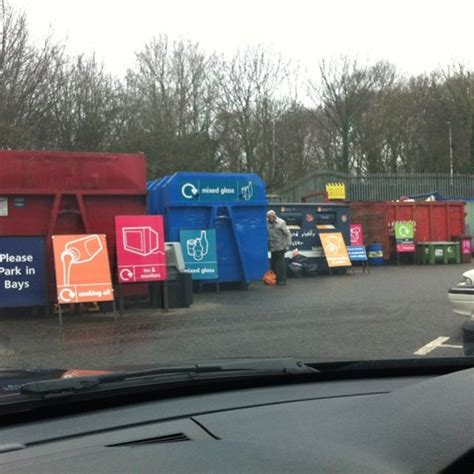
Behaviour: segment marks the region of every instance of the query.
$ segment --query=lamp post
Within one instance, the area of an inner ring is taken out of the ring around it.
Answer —
[[[449,147],[450,167],[450,181],[451,187],[453,184],[453,156],[452,137],[452,133],[451,122],[447,120],[448,129],[449,143]]]
[[[273,116],[272,125],[272,161],[274,167],[275,165],[275,119]]]

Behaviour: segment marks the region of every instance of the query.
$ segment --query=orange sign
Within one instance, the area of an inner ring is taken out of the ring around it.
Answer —
[[[329,230],[333,229],[334,231],[335,227],[332,225],[316,225],[316,228],[319,230]]]
[[[319,235],[325,255],[327,262],[329,267],[342,267],[351,266],[351,262],[349,258],[346,246],[342,235],[339,231],[335,233],[320,233]]]
[[[105,235],[91,234],[87,235],[59,235],[53,236],[53,244],[57,291],[59,304],[107,301],[113,300],[113,290]]]

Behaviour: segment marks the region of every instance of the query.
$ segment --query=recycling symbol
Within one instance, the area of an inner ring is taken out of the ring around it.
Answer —
[[[194,184],[190,183],[185,183],[181,188],[181,193],[183,197],[187,199],[191,199],[198,195],[198,190]]]
[[[399,235],[403,238],[409,238],[407,237],[411,234],[410,233],[408,226],[404,225],[402,225],[398,227]]]

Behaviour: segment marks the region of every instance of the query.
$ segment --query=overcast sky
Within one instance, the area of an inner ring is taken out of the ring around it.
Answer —
[[[184,38],[199,42],[207,51],[231,53],[240,47],[259,43],[270,46],[310,71],[320,59],[347,54],[356,56],[364,61],[388,60],[396,65],[400,73],[426,72],[461,61],[472,66],[474,62],[474,0],[294,0],[290,1],[272,0],[52,0],[9,0],[10,5],[23,9],[28,14],[30,30],[36,40],[45,36],[49,28],[53,28],[55,40],[66,42],[69,53],[94,52],[104,62],[108,70],[120,76],[134,64],[134,53],[153,37],[165,33],[172,39]]]

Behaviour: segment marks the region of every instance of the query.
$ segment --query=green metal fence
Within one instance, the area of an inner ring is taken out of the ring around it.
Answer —
[[[399,174],[395,175],[385,174],[372,174],[364,176],[351,176],[346,174],[334,172],[315,172],[295,182],[279,192],[282,202],[299,202],[303,196],[317,192],[323,192],[327,183],[340,182],[345,183],[347,198],[351,200],[367,200],[371,201],[382,200],[395,200],[403,196],[439,192],[444,199],[474,199],[474,175],[455,175],[451,178],[449,174]]]

